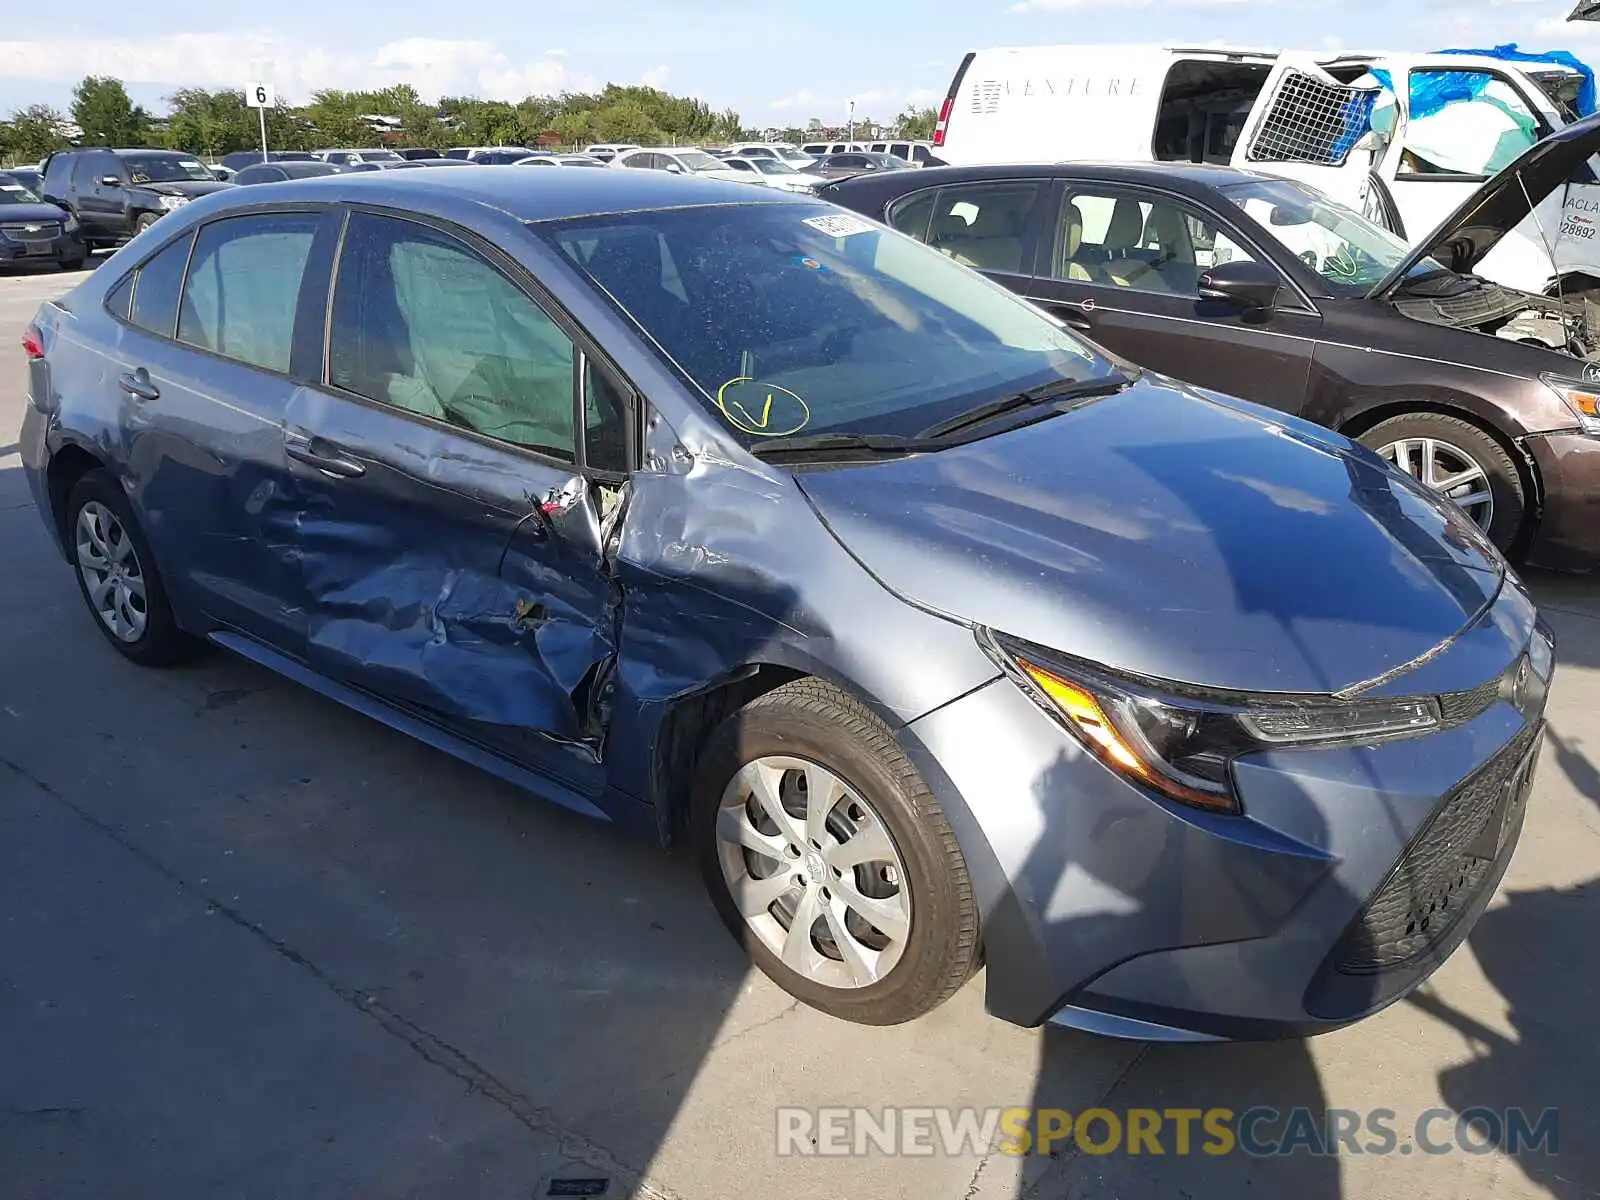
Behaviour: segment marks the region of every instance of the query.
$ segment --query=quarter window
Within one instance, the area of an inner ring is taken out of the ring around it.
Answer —
[[[178,299],[193,239],[191,235],[180,238],[143,263],[135,279],[131,318],[132,323],[148,331],[164,337],[172,337],[177,317]]]
[[[1071,282],[1100,284],[1146,292],[1197,296],[1199,275],[1209,267],[1227,261],[1253,261],[1253,256],[1207,218],[1177,204],[1140,195],[1079,191],[1067,199],[1059,233],[1053,273],[1056,278]]]
[[[927,228],[926,243],[962,264],[984,270],[1019,274],[1028,273],[1032,263],[1025,263],[1027,223],[1042,189],[1042,181],[1014,181],[1006,182],[984,182],[940,188]]]
[[[357,213],[350,217],[338,270],[333,307],[328,371],[333,385],[378,402],[571,461],[575,444],[573,344],[553,319],[497,269],[450,236],[413,222]]]
[[[178,324],[178,340],[250,365],[281,372],[289,370],[296,304],[304,269],[322,215],[313,213],[252,215],[215,221],[200,230],[185,286]]]

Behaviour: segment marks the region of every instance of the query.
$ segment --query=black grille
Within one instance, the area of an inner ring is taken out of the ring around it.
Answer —
[[[1438,806],[1387,877],[1343,935],[1333,954],[1335,969],[1346,974],[1372,974],[1409,965],[1447,935],[1495,868],[1502,822],[1508,819],[1506,804],[1520,804],[1526,795],[1536,762],[1542,724],[1528,728],[1472,776],[1463,782]]]
[[[1453,725],[1472,719],[1490,707],[1501,693],[1503,676],[1491,680],[1473,689],[1459,692],[1442,694],[1438,697],[1443,723]],[[1515,663],[1510,670],[1514,671]]]
[[[10,238],[24,241],[37,240],[52,240],[61,234],[61,222],[30,222],[26,223],[0,223],[0,232],[4,232]]]

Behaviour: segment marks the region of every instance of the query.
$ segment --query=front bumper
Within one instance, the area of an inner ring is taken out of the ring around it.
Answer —
[[[87,249],[79,233],[75,231],[46,239],[20,239],[0,234],[0,262],[11,264],[28,262],[55,263],[81,263],[87,256]]]
[[[1543,485],[1544,498],[1542,518],[1526,557],[1530,565],[1565,571],[1590,572],[1600,568],[1600,438],[1575,432],[1534,435],[1526,439],[1524,445],[1533,458]]]
[[[952,789],[965,850],[975,825],[983,839],[974,858],[999,869],[973,871],[983,915],[988,1007],[998,1017],[1026,1026],[1048,1021],[1125,1037],[1192,1040],[1298,1036],[1347,1025],[1395,1001],[1427,977],[1464,938],[1491,897],[1516,845],[1543,714],[1497,698],[1470,720],[1425,737],[1380,745],[1259,753],[1235,764],[1243,816],[1220,816],[1157,799],[1089,755],[1007,680],[999,680],[915,722],[906,731],[936,764],[929,787]],[[1532,610],[1521,594],[1432,664],[1478,673],[1498,640],[1501,664],[1470,681],[1482,684],[1517,659],[1531,631]]]

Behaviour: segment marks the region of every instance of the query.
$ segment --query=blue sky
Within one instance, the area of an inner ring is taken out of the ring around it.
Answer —
[[[465,93],[516,100],[527,93],[589,88],[606,81],[648,82],[739,110],[749,125],[801,123],[811,116],[840,121],[851,97],[863,113],[885,118],[909,103],[937,103],[964,51],[983,46],[1053,43],[1153,42],[1423,50],[1518,41],[1527,49],[1567,48],[1600,62],[1600,24],[1567,25],[1572,0],[1369,0],[1357,6],[1335,0],[794,0],[657,0],[630,10],[584,0],[482,0],[458,7],[420,0],[275,0],[227,12],[214,0],[167,0],[133,10],[122,0],[77,0],[34,26],[51,34],[49,40],[0,40],[0,114],[36,100],[66,106],[72,84],[88,72],[120,76],[137,100],[159,110],[162,97],[181,85],[234,86],[265,77],[293,102],[319,87],[369,87],[407,80],[428,96]]]

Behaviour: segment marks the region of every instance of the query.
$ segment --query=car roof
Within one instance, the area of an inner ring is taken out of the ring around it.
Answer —
[[[1043,178],[1078,178],[1110,183],[1150,183],[1171,186],[1177,184],[1179,190],[1193,193],[1258,179],[1276,179],[1281,178],[1227,166],[1210,164],[1100,161],[1075,161],[1055,163],[978,165],[925,167],[909,174],[895,173],[860,177],[834,185],[837,190],[892,186],[884,181],[899,180],[905,183],[905,190],[920,189],[940,184],[987,180]]]
[[[515,172],[489,166],[447,171],[345,173],[262,185],[217,193],[216,207],[295,199],[389,204],[402,209],[412,205],[425,212],[429,205],[470,203],[497,210],[522,221],[544,221],[644,210],[714,205],[798,203],[794,195],[752,187],[748,184],[652,171]]]

